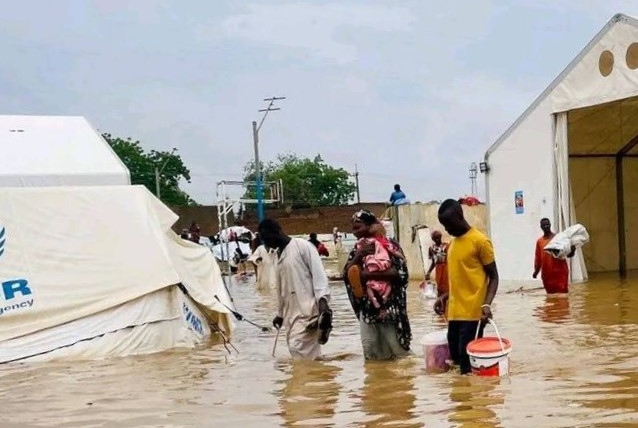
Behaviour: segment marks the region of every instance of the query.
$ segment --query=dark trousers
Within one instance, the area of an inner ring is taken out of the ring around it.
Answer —
[[[471,367],[469,357],[466,348],[469,343],[475,339],[477,328],[479,325],[479,321],[449,321],[448,326],[448,342],[450,355],[455,364],[459,365],[461,374],[466,374],[471,372]],[[482,339],[485,324],[481,322],[478,337]]]

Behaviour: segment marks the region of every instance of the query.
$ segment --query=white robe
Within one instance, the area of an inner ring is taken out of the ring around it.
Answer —
[[[247,260],[255,264],[257,272],[256,288],[260,289],[267,288],[276,288],[277,278],[276,273],[277,257],[275,249],[267,249],[264,245],[260,245]]]
[[[328,279],[319,255],[314,245],[304,239],[293,238],[284,249],[278,259],[277,270],[278,315],[284,319],[284,324],[288,346],[292,357],[302,359],[315,359],[321,355],[318,339],[318,330],[306,331],[306,327],[318,319],[318,301],[322,297],[329,301],[330,295]]]

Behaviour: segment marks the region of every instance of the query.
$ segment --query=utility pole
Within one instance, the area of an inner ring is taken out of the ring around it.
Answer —
[[[259,132],[269,112],[272,111],[280,110],[280,108],[273,108],[275,101],[283,100],[287,97],[270,97],[263,100],[269,102],[268,106],[264,109],[257,110],[260,112],[265,112],[259,124],[255,121],[252,122],[253,139],[254,147],[254,158],[256,177],[256,185],[258,218],[260,223],[265,217],[263,198],[263,182],[262,171],[259,156]]]
[[[166,166],[171,157],[177,150],[177,148],[173,148],[173,149],[170,154],[167,158],[162,166],[158,169],[156,165],[155,170],[155,175],[156,191],[156,195],[159,200],[160,198],[160,175]]]
[[[361,204],[360,197],[359,176],[357,165],[356,163],[355,165],[355,173],[354,173],[356,189],[357,200],[357,204]]]

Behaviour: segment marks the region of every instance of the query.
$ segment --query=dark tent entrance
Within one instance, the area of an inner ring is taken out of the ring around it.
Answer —
[[[581,223],[589,230],[591,241],[582,249],[588,272],[601,272],[618,271],[621,277],[626,277],[627,270],[638,269],[638,96],[593,106],[567,111],[568,170],[572,204],[577,222]]]

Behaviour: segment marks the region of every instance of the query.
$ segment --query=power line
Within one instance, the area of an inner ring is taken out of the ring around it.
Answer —
[[[263,199],[263,192],[262,183],[263,181],[261,164],[259,158],[259,132],[269,112],[279,110],[281,109],[272,107],[276,101],[285,99],[285,97],[272,97],[270,98],[265,98],[264,101],[268,101],[269,103],[266,109],[260,109],[259,112],[265,112],[258,126],[255,120],[252,123],[254,149],[254,163],[256,175],[257,191],[257,208],[259,221],[261,221],[265,218]]]

